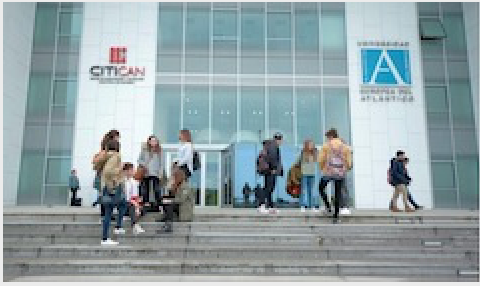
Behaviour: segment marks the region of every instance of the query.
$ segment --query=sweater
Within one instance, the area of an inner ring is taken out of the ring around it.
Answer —
[[[319,165],[319,166],[323,174],[328,176],[329,175],[327,169],[327,158],[331,151],[330,148],[330,144],[331,144],[333,148],[339,148],[342,144],[343,146],[343,157],[346,169],[349,170],[352,168],[352,164],[351,151],[350,147],[343,143],[339,138],[334,138],[336,139],[332,139],[329,144],[329,142],[325,142],[322,147],[319,153],[319,159],[318,157]]]
[[[121,158],[119,153],[114,151],[108,151],[106,155],[106,162],[101,173],[101,187],[102,191],[106,186],[111,195],[115,193],[115,189],[122,183],[122,167]]]

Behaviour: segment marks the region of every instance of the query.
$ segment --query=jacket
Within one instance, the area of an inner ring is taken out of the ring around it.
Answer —
[[[146,176],[154,176],[159,178],[163,175],[163,170],[162,157],[161,148],[159,153],[154,153],[152,157],[152,155],[148,150],[147,143],[142,143],[142,147],[140,155],[138,160],[138,164],[143,166],[147,168],[147,171]]]
[[[193,152],[194,154],[192,143],[188,142],[182,142],[180,146],[178,151],[178,155],[177,159],[173,160],[178,164],[178,166],[186,165],[191,173],[193,173]]]
[[[80,188],[79,183],[78,177],[77,176],[71,175],[69,178],[69,187],[72,189],[77,188],[75,189],[79,189]]]
[[[266,154],[265,158],[269,166],[269,170],[272,171],[276,171],[276,175],[284,176],[283,175],[283,167],[281,161],[281,157],[280,150],[275,140],[266,140],[265,143]]]
[[[409,184],[409,178],[406,172],[403,162],[398,161],[395,157],[390,161],[391,165],[391,182],[393,186],[401,185],[402,184],[406,185]]]
[[[121,184],[123,180],[122,175],[122,166],[120,154],[118,152],[110,151],[106,155],[106,162],[101,173],[101,187],[102,191],[106,186],[110,193],[115,193],[115,189]]]
[[[332,148],[337,148],[341,145],[343,145],[343,156],[344,162],[346,166],[347,171],[352,169],[352,162],[351,149],[348,145],[344,144],[339,138],[335,138],[330,141],[332,143],[326,142],[324,143],[319,153],[318,162],[319,160],[319,165],[320,169],[324,175],[328,175],[327,169],[326,166],[328,155],[331,152],[329,143],[330,144],[334,147]]]

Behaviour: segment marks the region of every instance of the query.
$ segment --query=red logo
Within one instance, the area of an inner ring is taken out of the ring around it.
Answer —
[[[127,48],[125,47],[111,47],[110,50],[110,63],[113,64],[126,64]]]

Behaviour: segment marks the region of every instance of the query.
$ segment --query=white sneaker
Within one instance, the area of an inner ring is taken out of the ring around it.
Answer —
[[[101,243],[102,246],[117,246],[119,243],[110,239],[109,237],[107,240],[102,240]]]
[[[266,206],[262,204],[257,210],[261,213],[264,214],[268,213],[268,210],[264,207]]]
[[[300,210],[303,214],[304,213],[306,212],[306,208],[302,206]]]
[[[125,230],[122,228],[118,228],[120,229],[115,228],[114,231],[114,233],[118,235],[119,234],[125,234]]]
[[[146,231],[142,228],[141,227],[139,224],[135,224],[134,229],[133,227],[133,232],[135,235],[140,234],[145,232]]]
[[[351,213],[349,209],[347,208],[344,208],[340,209],[339,213],[342,215],[350,215]]]
[[[314,207],[313,209],[312,207],[312,212],[317,213],[319,213],[319,209],[318,209]]]

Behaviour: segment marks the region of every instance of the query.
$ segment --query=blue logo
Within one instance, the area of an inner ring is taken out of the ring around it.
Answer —
[[[411,71],[409,54],[408,50],[373,48],[361,49],[362,69],[362,80],[363,84],[374,85],[411,85]]]

